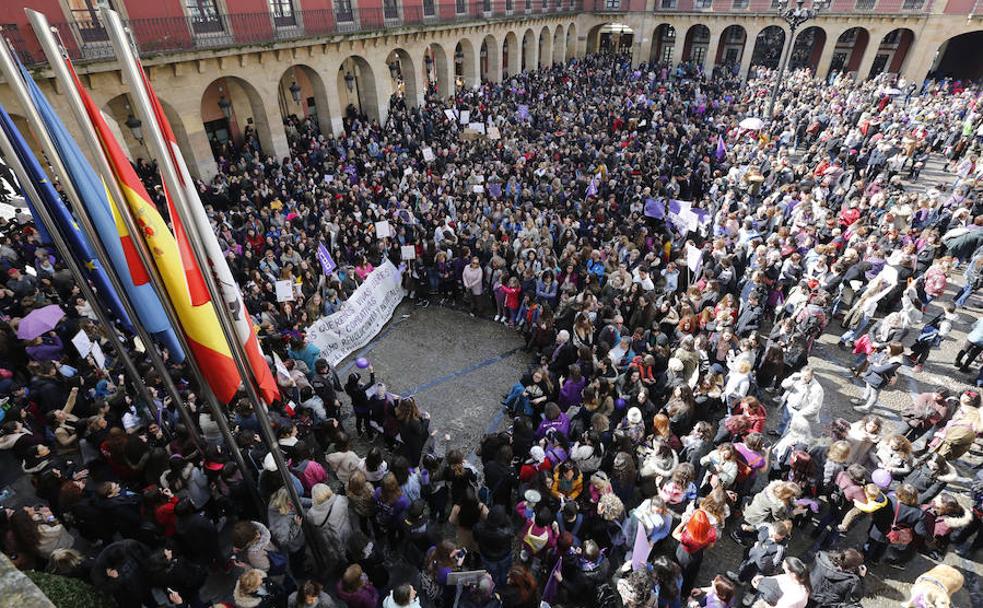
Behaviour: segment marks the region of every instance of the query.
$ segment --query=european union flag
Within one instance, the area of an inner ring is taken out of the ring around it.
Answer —
[[[155,335],[168,350],[175,361],[183,361],[184,353],[163,308],[158,295],[150,283],[146,268],[135,254],[128,256],[121,237],[122,218],[110,198],[104,183],[83,155],[78,145],[25,68],[20,66],[21,74],[33,102],[76,191],[84,208],[76,211],[85,215],[90,219],[115,271],[121,282],[140,322],[148,332]]]
[[[118,296],[95,256],[91,245],[51,182],[24,138],[3,106],[0,104],[0,125],[15,149],[19,160],[38,194],[40,201],[31,201],[25,194],[25,200],[29,200],[29,208],[39,229],[44,225],[39,221],[35,205],[44,205],[58,226],[74,256],[82,263],[103,302],[110,310],[129,330],[133,329]],[[43,235],[48,236],[46,230]]]

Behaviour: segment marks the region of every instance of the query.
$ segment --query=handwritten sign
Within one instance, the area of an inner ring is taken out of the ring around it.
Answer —
[[[295,294],[292,281],[288,280],[284,280],[275,282],[275,290],[277,302],[294,301]]]

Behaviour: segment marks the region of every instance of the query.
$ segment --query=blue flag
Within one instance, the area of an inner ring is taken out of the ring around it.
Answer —
[[[64,203],[21,133],[4,107],[0,104],[0,126],[10,141],[21,164],[38,195],[39,200],[32,201],[22,192],[37,226],[42,227],[35,205],[43,205],[56,223],[72,254],[86,271],[103,302],[110,310],[129,330],[133,329],[119,298],[93,252],[93,248]],[[45,235],[50,237],[45,230]]]
[[[173,361],[184,361],[184,352],[168,319],[158,296],[147,276],[147,271],[142,265],[134,250],[130,256],[126,254],[117,221],[104,183],[83,155],[78,145],[27,71],[20,65],[22,76],[32,100],[80,198],[83,208],[76,211],[89,217],[138,317],[139,322],[167,348]]]

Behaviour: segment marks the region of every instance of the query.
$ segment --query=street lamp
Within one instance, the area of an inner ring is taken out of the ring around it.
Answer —
[[[349,92],[352,92],[354,88],[355,78],[350,71],[345,74],[344,79],[347,88]]]
[[[289,88],[290,93],[294,103],[300,103],[300,98],[301,88],[296,81],[293,81]]]
[[[218,102],[218,105],[226,119],[231,119],[232,109],[232,104],[224,95],[220,95],[220,98]]]
[[[400,65],[398,59],[394,59],[391,63],[388,64],[388,68],[392,79],[397,80],[400,74]]]
[[[804,0],[796,0],[794,8],[789,6],[788,0],[779,0],[778,7],[778,15],[789,25],[790,33],[787,44],[783,44],[783,48],[780,63],[776,75],[766,115],[767,120],[772,120],[774,108],[781,88],[782,79],[790,53],[795,41],[795,32],[802,24],[816,17],[820,12],[826,8],[828,0],[813,0],[811,8],[804,8]]]
[[[129,113],[124,125],[130,129],[132,136],[141,143],[143,143],[142,126],[142,121],[131,113]]]
[[[464,54],[462,49],[459,46],[455,53],[454,58],[456,65],[463,65],[464,58]]]

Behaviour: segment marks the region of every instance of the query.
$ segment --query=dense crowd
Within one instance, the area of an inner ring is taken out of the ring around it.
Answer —
[[[123,606],[341,607],[606,607],[857,606],[869,563],[906,564],[919,553],[937,562],[952,548],[971,559],[982,545],[983,488],[963,458],[982,429],[978,372],[983,343],[983,320],[977,320],[954,362],[931,360],[981,283],[983,256],[983,118],[980,88],[952,82],[816,81],[805,70],[787,75],[774,116],[758,127],[742,121],[765,114],[773,73],[757,68],[747,82],[687,65],[632,65],[625,56],[602,55],[524,73],[443,99],[432,87],[422,108],[393,95],[385,126],[349,107],[343,136],[329,137],[311,119],[287,118],[290,158],[264,156],[251,129],[221,151],[218,176],[199,186],[268,355],[283,359],[277,375],[284,400],[269,411],[305,513],[298,512],[260,435],[255,413],[245,398],[230,405],[227,418],[257,485],[237,466],[186,368],[170,362],[171,372],[199,428],[186,428],[150,365],[140,363],[156,400],[145,404],[126,376],[79,357],[69,341],[81,328],[96,342],[106,340],[66,269],[24,214],[1,226],[0,259],[6,281],[0,292],[0,392],[4,399],[0,445],[32,480],[37,505],[0,510],[3,552],[22,570],[39,570],[93,585]],[[500,399],[511,421],[470,453],[433,429],[421,403],[390,393],[370,367],[341,378],[304,334],[314,320],[334,312],[385,258],[402,265],[404,290],[417,305],[443,304],[512,327],[523,336],[531,367]],[[833,415],[809,361],[814,344],[832,322],[865,390],[852,421]],[[931,362],[955,378],[948,389],[913,395],[900,421],[880,416],[880,393]],[[59,302],[68,314],[55,330],[28,342],[16,339],[17,322],[31,309]],[[704,555],[726,535],[746,549],[725,573],[700,571]],[[963,586],[958,570],[938,565],[920,605],[929,606]],[[933,156],[947,164],[942,183],[922,189],[918,175]],[[325,277],[314,255],[323,242],[339,267]],[[278,302],[275,282],[294,282],[298,300]],[[466,111],[486,132],[466,131],[458,116]],[[377,239],[375,222],[389,221],[396,236]],[[791,538],[808,539],[806,552],[789,553]],[[137,170],[152,185],[156,169],[141,161]],[[409,568],[410,577],[395,576],[394,563]]]

